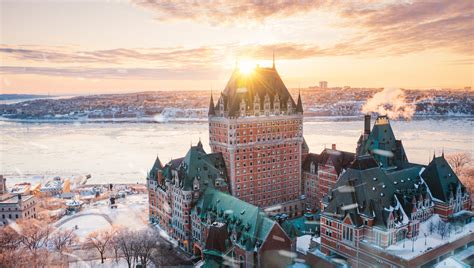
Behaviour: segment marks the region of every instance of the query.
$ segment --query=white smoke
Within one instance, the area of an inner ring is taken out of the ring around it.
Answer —
[[[399,119],[397,118],[411,119],[415,112],[416,108],[415,103],[407,103],[405,93],[402,89],[398,88],[385,88],[380,92],[376,93],[373,97],[366,102],[362,108],[362,113],[376,113],[380,115],[387,115],[391,119]]]

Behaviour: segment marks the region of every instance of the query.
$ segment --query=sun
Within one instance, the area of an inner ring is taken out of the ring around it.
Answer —
[[[247,75],[251,74],[254,70],[256,65],[253,63],[249,61],[242,61],[241,63],[240,61],[238,65],[239,69],[239,70],[242,74]]]

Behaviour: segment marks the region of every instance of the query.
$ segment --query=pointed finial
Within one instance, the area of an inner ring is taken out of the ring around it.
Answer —
[[[275,69],[275,52],[273,48],[273,69]]]
[[[442,149],[442,156],[444,159],[444,146]]]

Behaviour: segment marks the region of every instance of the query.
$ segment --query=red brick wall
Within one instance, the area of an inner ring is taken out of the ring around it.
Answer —
[[[302,192],[301,183],[301,156],[302,134],[302,117],[289,116],[291,117],[280,116],[273,118],[263,117],[252,120],[244,119],[210,118],[209,125],[210,144],[213,152],[221,152],[224,156],[229,177],[231,181],[231,194],[252,204],[264,207],[282,203],[297,199]]]
[[[283,231],[279,225],[275,224],[260,248],[258,251],[258,256],[259,264],[264,265],[263,267],[286,267],[291,264],[291,258],[286,257],[291,253],[291,241],[284,231]],[[283,251],[289,254],[282,253]]]

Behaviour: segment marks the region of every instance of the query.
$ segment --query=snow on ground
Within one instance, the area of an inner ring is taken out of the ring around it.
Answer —
[[[112,227],[111,225],[103,216],[97,215],[85,215],[73,219],[64,223],[64,224],[59,227],[59,229],[73,229],[77,228],[74,232],[81,240],[85,239],[89,234],[97,230],[103,229]]]
[[[434,268],[467,268],[470,267],[465,264],[463,264],[453,258],[450,257],[446,259],[437,264]]]
[[[405,242],[401,241],[396,244],[392,245],[385,249],[385,251],[393,255],[395,255],[408,260],[420,255],[428,250],[428,248],[434,249],[447,243],[452,242],[464,236],[468,235],[474,231],[474,222],[467,224],[462,228],[458,228],[456,231],[454,228],[448,238],[447,234],[443,239],[438,233],[436,229],[430,236],[429,227],[430,220],[437,223],[440,219],[438,214],[434,214],[430,219],[420,224],[420,233],[414,242],[414,247],[411,239],[405,239]],[[425,240],[424,232],[428,235]],[[412,246],[415,249],[412,253]],[[404,243],[406,245],[403,247]]]
[[[321,244],[321,236],[317,236],[319,237],[313,237],[312,240],[319,244]]]
[[[313,236],[309,235],[302,235],[304,236],[297,237],[297,251],[301,253],[306,254],[310,246],[311,238]]]
[[[117,209],[111,209],[108,200],[99,201],[89,205],[85,205],[81,211],[75,214],[64,217],[55,224],[59,229],[73,228],[77,225],[77,229],[75,232],[82,240],[89,234],[94,231],[115,226],[119,226],[134,230],[144,228],[147,226],[147,216],[148,198],[146,194],[137,194],[133,195],[127,195],[125,198],[117,200]]]
[[[102,264],[100,259],[94,260],[81,261],[73,262],[69,262],[69,267],[74,268],[92,268],[96,267],[107,268],[124,268],[128,267],[128,266],[127,262],[123,259],[115,260],[112,258],[107,258],[108,259],[104,260],[104,263]]]

